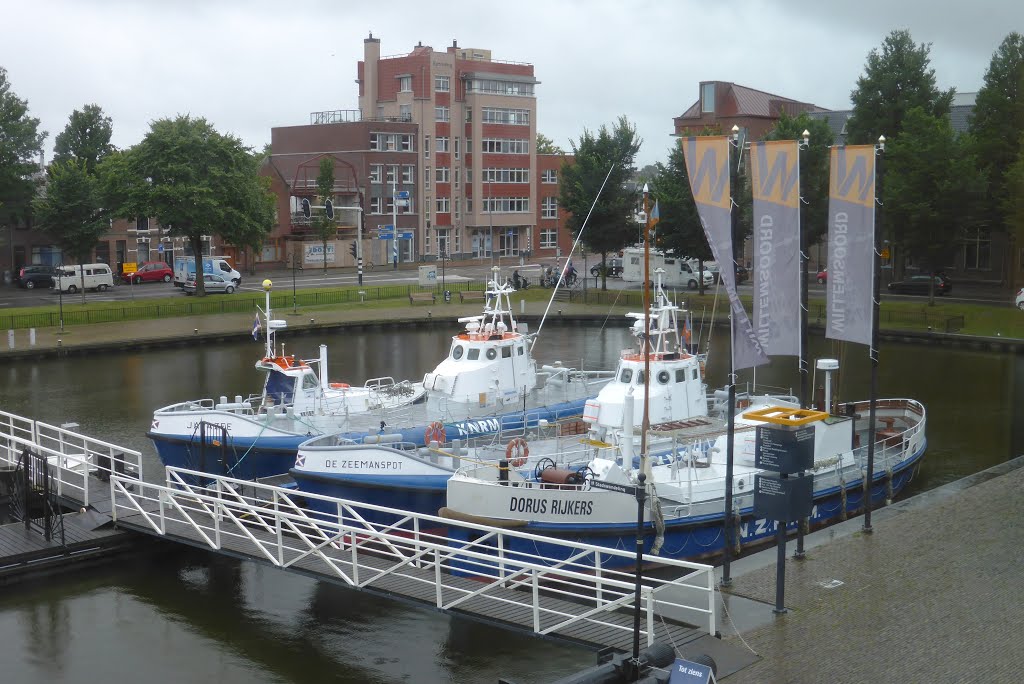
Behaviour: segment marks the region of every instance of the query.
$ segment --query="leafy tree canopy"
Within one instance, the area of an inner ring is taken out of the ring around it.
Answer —
[[[610,130],[604,124],[596,134],[586,129],[578,141],[571,141],[574,163],[562,165],[560,205],[571,214],[565,224],[575,238],[586,221],[582,242],[588,252],[601,254],[604,262],[608,253],[620,250],[630,241],[636,230],[633,214],[636,206],[636,189],[629,181],[635,172],[634,160],[642,142],[633,125],[622,115]]]
[[[903,133],[887,149],[884,161],[884,188],[885,224],[893,226],[897,243],[909,256],[933,273],[949,262],[964,231],[977,225],[977,214],[984,187],[984,179],[968,149],[968,143],[954,134],[948,116],[937,117],[916,106],[906,113]]]
[[[864,74],[858,78],[857,86],[851,93],[854,113],[846,125],[850,144],[871,144],[882,134],[891,142],[902,132],[905,117],[910,109],[918,107],[930,116],[939,117],[948,115],[954,90],[942,91],[937,89],[934,69],[930,68],[930,44],[915,45],[908,30],[894,30],[884,40],[880,50],[872,49],[868,56]]]
[[[334,161],[333,157],[324,157],[320,161],[317,179],[318,196],[321,205],[325,205],[327,199],[333,200],[333,190],[335,182]],[[325,274],[327,271],[327,243],[330,238],[336,236],[337,232],[333,219],[328,217],[326,212],[316,215],[313,219],[313,227],[316,234],[320,239],[322,244],[323,268]]]
[[[60,246],[65,257],[71,256],[80,264],[87,263],[92,250],[109,229],[111,212],[105,208],[101,184],[95,174],[89,172],[85,161],[72,159],[64,162],[54,162],[48,167],[46,189],[33,202],[37,222],[51,233]],[[84,282],[82,288],[84,298]]]
[[[984,78],[984,84],[977,94],[971,127],[977,157],[988,169],[989,180],[987,221],[990,227],[997,227],[1011,220],[1005,212],[1006,203],[1012,200],[1013,189],[1008,182],[1007,173],[1024,151],[1020,141],[1024,132],[1024,36],[1014,31],[1006,37],[994,54]]]
[[[29,116],[27,102],[19,98],[12,92],[6,69],[0,66],[0,205],[3,219],[14,221],[28,217],[31,200],[36,188],[31,176],[38,167],[37,158],[41,151],[47,133],[38,131],[39,119]]]
[[[187,238],[195,255],[202,255],[202,236],[216,234],[233,243],[241,236],[265,235],[273,226],[273,200],[265,183],[258,178],[256,157],[236,137],[219,133],[204,119],[181,115],[176,118],[155,120],[145,138],[123,155],[115,155],[110,162],[107,186],[111,196],[118,198],[118,216],[152,216],[174,236]],[[197,295],[205,294],[201,280],[197,280]]]
[[[565,153],[563,149],[555,144],[554,141],[543,134],[538,132],[537,134],[536,147],[536,154],[563,154]]]
[[[95,173],[99,162],[115,150],[111,142],[112,134],[112,123],[110,117],[104,115],[103,111],[97,104],[87,104],[81,111],[76,110],[72,113],[64,130],[56,136],[54,163],[64,163],[75,159],[84,162],[88,173]]]
[[[677,143],[670,149],[667,163],[657,163],[657,174],[650,184],[652,196],[658,201],[659,221],[655,227],[657,246],[674,255],[709,260],[713,257],[703,230],[692,194],[681,144]]]

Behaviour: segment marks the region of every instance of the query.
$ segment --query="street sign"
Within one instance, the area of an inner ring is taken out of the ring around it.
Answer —
[[[672,672],[669,680],[670,684],[707,684],[712,681],[713,673],[711,667],[705,664],[692,662],[681,658],[677,658],[672,667]]]
[[[395,230],[395,226],[391,224],[386,224],[384,225],[379,227],[378,230],[392,232]]]
[[[770,520],[777,520],[786,523],[798,520],[809,516],[813,508],[812,475],[782,477],[774,473],[755,474],[754,515]]]
[[[409,199],[410,195],[411,194],[407,191],[400,191],[395,195],[399,199],[405,199],[405,200]]]
[[[157,250],[159,254],[163,254],[164,250],[164,246],[161,242],[158,246],[158,250]]]
[[[413,237],[413,232],[409,231],[404,231],[398,234],[400,240],[401,239],[412,239]]]
[[[883,259],[888,260],[890,257],[890,251],[888,247],[884,247],[881,251],[879,256]]]
[[[394,240],[394,233],[387,232],[382,232],[377,234],[377,239],[382,240]]]

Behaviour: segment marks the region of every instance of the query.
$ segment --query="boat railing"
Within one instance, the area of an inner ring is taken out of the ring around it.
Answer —
[[[437,516],[422,514],[303,492],[300,496],[284,488],[168,466],[164,484],[143,483],[118,477],[112,478],[112,517],[161,535],[185,533],[199,543],[233,555],[241,553],[283,569],[311,572],[366,590],[400,584],[423,588],[441,610],[464,610],[471,601],[480,610],[507,608],[512,602],[528,610],[535,633],[550,636],[567,630],[594,627],[621,629],[625,636],[633,633],[632,625],[617,625],[611,614],[632,608],[636,586],[632,567],[636,558],[634,550],[617,549]],[[674,616],[715,636],[717,629],[713,566],[645,554],[641,561],[668,567],[668,572],[645,576],[641,590],[641,637],[650,646],[662,619]],[[332,511],[328,514],[313,512],[302,505],[300,498]],[[566,601],[552,607],[550,597],[565,599],[580,610],[566,611]],[[476,578],[479,582],[457,581],[451,578]]]

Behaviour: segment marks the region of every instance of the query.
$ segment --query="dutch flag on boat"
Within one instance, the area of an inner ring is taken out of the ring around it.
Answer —
[[[254,340],[258,341],[261,329],[260,318],[258,312],[253,325],[252,331],[252,335]]]

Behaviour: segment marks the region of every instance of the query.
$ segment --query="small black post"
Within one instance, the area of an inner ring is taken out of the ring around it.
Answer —
[[[726,468],[724,526],[724,544],[721,586],[726,587],[731,586],[731,559],[733,543],[733,497],[732,484],[733,478],[736,389],[734,381],[728,387],[727,458]]]
[[[30,459],[28,449],[23,449],[21,456],[23,488],[22,486],[23,502],[23,520],[26,531],[30,529],[30,522],[31,518],[30,511],[30,492],[32,491],[30,473]]]
[[[772,612],[777,615],[785,614],[787,611],[784,604],[785,582],[786,540],[786,522],[776,519],[777,569],[775,606]],[[787,474],[783,473],[779,475],[781,479],[787,479]]]
[[[42,503],[44,522],[44,537],[47,542],[52,541],[52,535],[51,526],[53,513],[49,504],[50,491],[49,472],[48,464],[45,458],[39,457],[38,462],[39,466],[42,470]]]
[[[640,670],[639,656],[640,648],[641,598],[642,567],[644,544],[644,510],[646,494],[645,484],[647,476],[641,472],[638,476],[638,485],[636,489],[636,496],[638,507],[636,537],[636,557],[635,580],[634,609],[633,660],[634,669],[633,681],[638,681]]]
[[[293,248],[292,257],[293,295],[293,314],[297,312],[296,282],[297,255]]]

